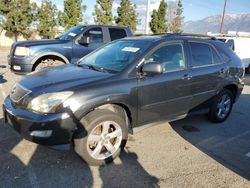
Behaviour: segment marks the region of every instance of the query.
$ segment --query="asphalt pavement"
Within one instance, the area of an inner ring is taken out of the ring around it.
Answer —
[[[240,187],[238,188],[250,187],[250,78],[248,75],[245,80],[246,84],[242,95],[234,107],[231,115],[226,122],[219,124],[210,123],[204,115],[194,116],[179,121],[168,123],[162,123],[154,127],[145,130],[135,135],[129,137],[127,145],[121,156],[112,163],[106,166],[98,167],[91,167],[84,163],[72,150],[68,151],[59,151],[43,146],[37,145],[25,140],[9,127],[3,124],[2,112],[0,115],[0,188],[5,187],[54,187],[163,187]],[[0,68],[0,107],[5,98],[8,94],[13,84],[23,77],[10,72],[8,68]],[[7,65],[6,58],[7,52],[0,52],[0,65]]]

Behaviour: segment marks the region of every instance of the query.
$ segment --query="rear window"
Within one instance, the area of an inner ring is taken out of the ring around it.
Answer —
[[[203,66],[213,64],[213,55],[210,46],[206,44],[202,43],[194,42],[190,42],[191,51],[192,55],[192,66],[196,67],[199,66]]]
[[[111,36],[111,41],[112,41],[123,38],[127,36],[126,31],[123,29],[113,28],[109,28],[110,38]]]

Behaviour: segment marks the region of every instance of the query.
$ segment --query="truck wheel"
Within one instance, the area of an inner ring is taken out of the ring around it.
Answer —
[[[65,63],[59,60],[47,59],[44,60],[41,60],[35,68],[35,71],[37,71],[47,68],[57,66],[62,65]]]
[[[124,148],[126,144],[128,133],[125,120],[120,116],[112,111],[106,110],[100,110],[98,109],[90,113],[81,119],[81,123],[85,130],[86,130],[87,134],[81,138],[75,138],[74,141],[75,146],[74,148],[76,153],[85,161],[90,165],[94,165],[94,166],[106,164],[114,160],[120,153]]]
[[[208,119],[213,122],[219,123],[224,121],[227,119],[231,112],[233,104],[233,95],[231,91],[227,89],[223,89],[217,96],[215,96],[212,106],[211,105],[210,110],[208,115]]]

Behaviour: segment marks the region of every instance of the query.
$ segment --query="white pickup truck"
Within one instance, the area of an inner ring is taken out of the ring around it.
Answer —
[[[249,37],[227,36],[216,36],[217,39],[227,43],[234,52],[239,56],[243,63],[245,67],[247,75],[248,74],[250,74],[250,39]]]

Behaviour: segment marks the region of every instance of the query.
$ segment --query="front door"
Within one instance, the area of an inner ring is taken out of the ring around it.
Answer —
[[[164,73],[160,75],[149,76],[145,75],[142,79],[138,79],[138,125],[142,125],[156,121],[168,119],[172,119],[182,115],[186,114],[189,108],[191,97],[191,93],[189,84],[190,80],[189,74],[190,74],[187,64],[187,59],[184,52],[184,46],[182,42],[172,42],[170,43],[166,43],[158,47],[145,58],[144,64],[149,63],[160,63],[163,67]]]
[[[96,49],[100,47],[104,44],[104,40],[103,31],[101,27],[93,27],[84,32],[81,36],[78,37],[74,43],[73,41],[73,52],[72,63],[74,63],[78,61],[78,60],[91,52]],[[82,36],[89,37],[90,41],[89,40],[89,44],[83,45],[79,44],[78,41]]]

